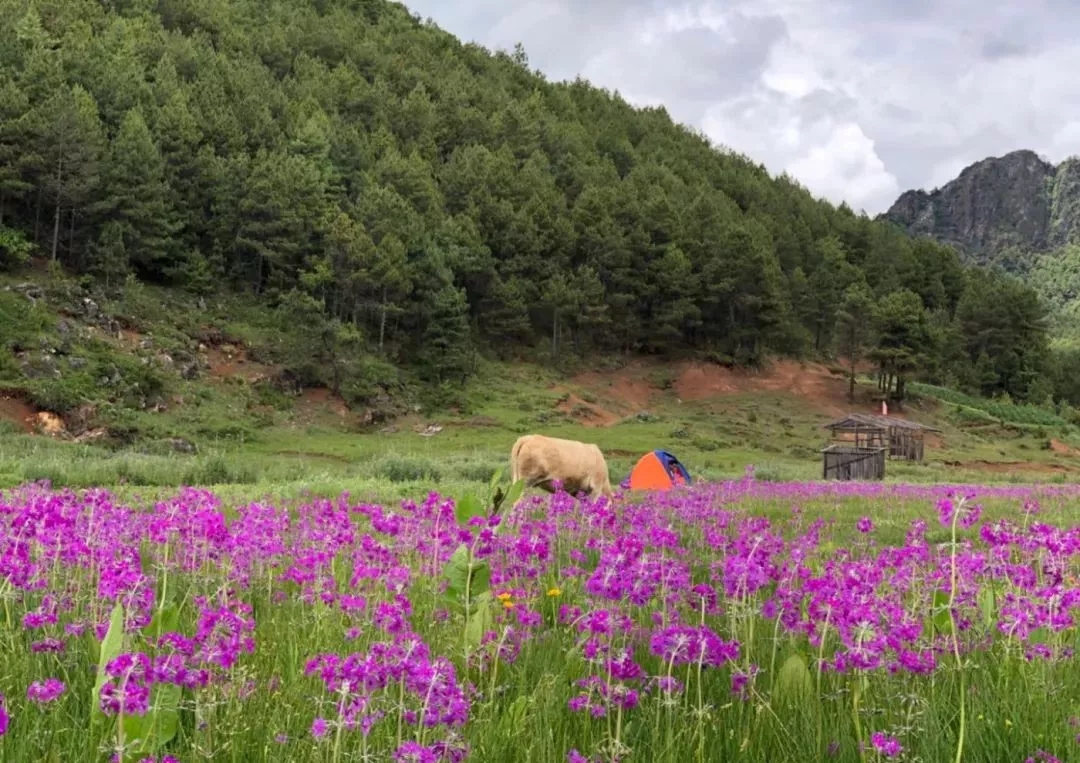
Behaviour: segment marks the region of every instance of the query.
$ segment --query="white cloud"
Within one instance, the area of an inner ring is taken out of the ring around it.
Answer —
[[[887,169],[875,150],[873,141],[867,137],[859,125],[850,121],[832,127],[829,137],[823,142],[809,147],[805,154],[787,165],[786,170],[807,187],[835,202],[846,201],[855,209],[880,207],[883,200],[887,203],[895,199],[900,191],[896,178]]]
[[[408,6],[462,38],[505,50],[522,41],[533,65],[555,80],[579,74],[642,105],[662,103],[675,118],[701,128],[709,137],[759,161],[775,173],[786,170],[814,193],[874,214],[885,210],[903,189],[941,185],[972,161],[1026,147],[1059,161],[1080,147],[1080,20],[1072,0],[741,0],[457,0],[405,0]]]

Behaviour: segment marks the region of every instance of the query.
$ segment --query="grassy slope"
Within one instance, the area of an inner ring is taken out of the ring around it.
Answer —
[[[827,441],[821,425],[848,410],[841,370],[784,361],[761,374],[735,373],[716,366],[635,362],[626,367],[565,376],[528,364],[484,364],[455,411],[411,412],[386,424],[362,426],[362,411],[351,411],[327,390],[307,390],[298,397],[281,393],[268,381],[279,369],[250,359],[272,360],[277,334],[266,313],[233,301],[207,304],[204,311],[180,295],[142,287],[100,306],[127,327],[117,339],[70,318],[66,341],[57,333],[58,309],[80,298],[70,283],[38,272],[32,280],[45,287],[50,304],[34,306],[18,340],[23,363],[51,353],[53,372],[32,380],[9,371],[5,386],[22,392],[1,406],[0,485],[47,478],[59,486],[128,485],[132,489],[194,484],[293,492],[309,488],[326,494],[345,489],[374,498],[410,494],[435,486],[452,489],[487,479],[505,460],[515,437],[535,431],[598,442],[608,455],[614,481],[624,478],[640,454],[659,446],[675,452],[695,476],[707,479],[739,477],[750,464],[760,478],[811,479],[821,476],[819,448]],[[921,395],[903,414],[944,430],[928,447],[926,465],[889,462],[887,478],[914,481],[1065,480],[1080,464],[1067,442],[1080,442],[1080,433],[1047,411],[1019,409],[916,385]],[[127,433],[123,447],[94,443],[65,441],[20,432],[33,403],[72,397],[98,403],[91,430]],[[162,389],[153,399],[165,405],[138,410],[138,394],[100,385],[101,370],[114,366],[126,374],[148,367]],[[198,357],[207,365],[194,380],[183,379],[179,362],[161,363],[161,356]],[[873,411],[872,384],[862,381],[855,410]],[[18,292],[0,291],[10,312],[26,300]],[[196,444],[197,454],[175,452],[173,437]],[[217,328],[228,341],[206,346],[207,328]],[[433,423],[444,428],[430,437],[415,431]],[[72,369],[72,357],[89,362],[92,371]],[[0,283],[0,288],[28,281],[25,277]],[[111,406],[99,400],[107,394],[118,400]]]

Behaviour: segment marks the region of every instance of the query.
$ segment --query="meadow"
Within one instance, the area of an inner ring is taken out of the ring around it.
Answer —
[[[497,479],[457,498],[435,492],[381,505],[350,496],[238,497],[188,487],[144,500],[99,489],[77,492],[28,483],[0,495],[0,640],[5,658],[0,677],[0,760],[247,761],[779,761],[1044,761],[1080,759],[1080,682],[1075,671],[1078,486],[864,484],[761,481],[749,469],[743,477],[666,493],[617,495],[614,501],[516,493]]]

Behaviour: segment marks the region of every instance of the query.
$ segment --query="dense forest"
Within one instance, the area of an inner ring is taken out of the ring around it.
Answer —
[[[918,378],[977,392],[1042,402],[1056,392],[1044,310],[1030,288],[1002,274],[963,267],[954,250],[817,199],[787,176],[770,177],[763,167],[672,121],[662,108],[638,108],[584,81],[552,83],[530,70],[524,50],[493,53],[458,40],[385,0],[0,0],[0,251],[3,267],[16,268],[33,253],[116,289],[130,276],[203,294],[228,289],[295,313],[315,352],[349,349],[411,368],[426,382],[456,383],[468,377],[476,353],[525,353],[548,360],[605,353],[694,354],[727,363],[754,364],[771,355],[873,358],[892,394],[903,395],[904,379]]]

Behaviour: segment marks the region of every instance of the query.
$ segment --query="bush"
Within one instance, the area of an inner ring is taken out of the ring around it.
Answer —
[[[366,356],[350,365],[341,386],[340,394],[349,406],[358,406],[368,404],[402,386],[398,368],[381,358]]]
[[[385,459],[376,469],[376,475],[383,477],[394,483],[413,482],[426,480],[438,482],[442,479],[441,471],[431,462],[425,459],[394,458]]]
[[[467,481],[488,483],[494,475],[498,467],[490,464],[468,464],[458,468],[458,473],[461,478]]]

